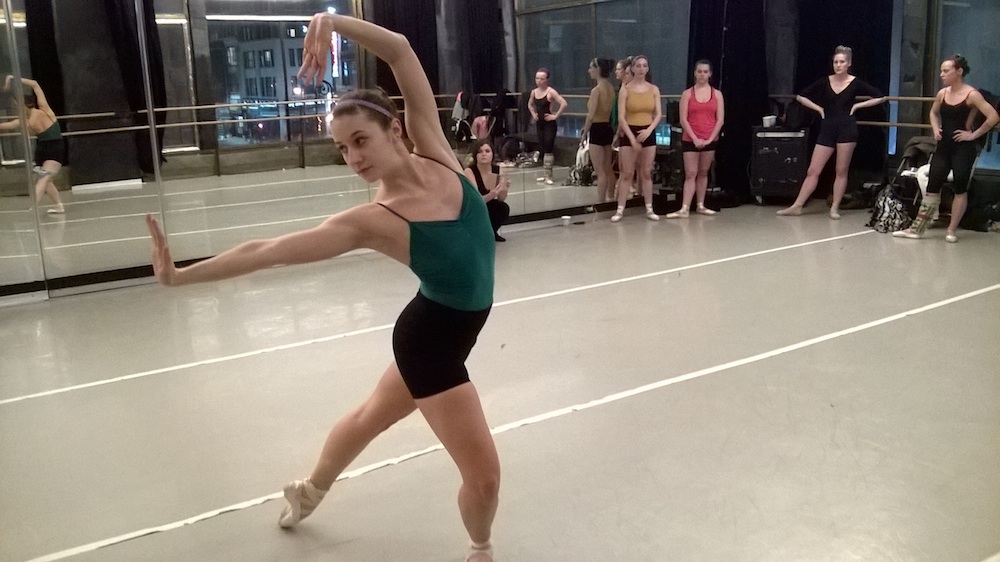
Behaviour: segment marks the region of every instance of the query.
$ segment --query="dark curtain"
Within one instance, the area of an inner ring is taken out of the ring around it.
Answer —
[[[689,50],[690,60],[685,72],[691,76],[694,61],[703,58],[710,59],[714,68],[713,84],[722,91],[725,99],[725,119],[724,134],[716,154],[716,184],[745,203],[752,200],[747,172],[752,150],[752,128],[760,123],[768,108],[768,101],[763,2],[753,2],[737,0],[699,0],[691,3]],[[688,84],[694,80],[689,75]]]
[[[503,88],[504,53],[502,15],[499,3],[492,1],[476,1],[467,3],[468,17],[466,28],[469,40],[469,71],[472,91],[476,93],[496,93]]]
[[[371,22],[406,36],[421,63],[432,87],[439,84],[437,37],[437,24],[434,0],[410,0],[403,2],[396,0],[374,0]],[[380,60],[377,62],[376,84],[391,95],[399,95],[400,91],[388,65]]]
[[[56,35],[53,8],[51,2],[30,1],[25,4],[29,56],[32,68],[29,76],[28,69],[21,68],[22,73],[38,82],[50,106],[57,115],[65,115],[65,95],[60,62],[56,46]]]
[[[114,44],[129,107],[136,125],[148,126],[148,117],[139,111],[147,109],[136,15],[134,0],[104,0],[112,42]],[[161,108],[166,106],[166,95],[163,62],[152,0],[142,0],[143,17],[149,66],[150,83],[154,107]],[[135,132],[135,141],[140,168],[147,173],[153,173],[153,151],[150,142],[148,129]],[[163,162],[162,149],[163,129],[157,129],[157,157]],[[157,125],[165,124],[166,112],[156,112],[155,117]]]
[[[892,0],[843,0],[836,2],[813,0],[799,0],[799,31],[798,60],[795,85],[797,93],[816,80],[832,73],[832,58],[834,50],[839,44],[851,47],[853,51],[851,72],[888,95],[891,66]],[[852,158],[852,168],[879,172],[883,170],[886,151],[886,129],[879,127],[859,127],[859,143]],[[888,112],[884,105],[864,110],[857,115],[860,120],[883,121]]]

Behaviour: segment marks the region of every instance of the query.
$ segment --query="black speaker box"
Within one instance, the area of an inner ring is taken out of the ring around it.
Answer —
[[[796,196],[809,164],[807,150],[807,135],[805,130],[791,130],[773,127],[769,128],[755,127],[753,131],[751,170],[751,195],[758,197],[770,196],[791,197]]]

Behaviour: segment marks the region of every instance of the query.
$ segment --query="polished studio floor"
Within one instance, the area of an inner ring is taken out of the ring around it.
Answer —
[[[980,561],[1000,553],[1000,234],[961,232],[960,244],[946,244],[939,229],[926,241],[899,240],[865,229],[866,212],[850,212],[832,222],[818,212],[798,218],[775,218],[773,207],[744,206],[710,217],[653,223],[634,213],[617,225],[596,214],[573,218],[578,224],[538,223],[509,228],[497,254],[496,306],[468,363],[502,456],[503,482],[495,535],[497,561],[835,560]],[[371,445],[313,515],[290,533],[277,528],[282,484],[308,474],[331,424],[369,391],[391,357],[391,324],[418,286],[407,269],[373,253],[360,253],[309,266],[276,269],[217,284],[170,289],[148,284],[0,309],[0,559],[99,561],[462,561],[466,541],[455,504],[459,474],[419,416],[408,417]]]

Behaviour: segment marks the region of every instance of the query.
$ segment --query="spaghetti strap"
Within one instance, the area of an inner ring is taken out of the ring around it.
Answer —
[[[419,157],[435,162],[445,167],[454,172],[451,166],[437,159],[414,152],[412,154]],[[461,162],[460,162],[457,157],[455,163],[457,163],[461,166]]]
[[[377,204],[387,210],[401,219],[408,224],[411,222],[397,212],[380,202],[376,202]]]

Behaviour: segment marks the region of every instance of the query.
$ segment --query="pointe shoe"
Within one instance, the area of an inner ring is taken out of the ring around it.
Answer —
[[[838,220],[842,217],[841,216],[837,210],[830,209],[832,210],[829,213],[829,215],[830,219],[834,220]]]
[[[892,232],[892,236],[898,238],[915,239],[919,239],[924,238],[922,234],[912,230],[913,229],[905,229],[903,230]]]
[[[697,208],[696,213],[702,215],[710,216],[716,214],[716,211],[708,208],[703,205],[699,205]]]
[[[554,180],[550,178],[546,178],[545,180],[544,178],[544,183],[547,185],[554,185]]]
[[[958,239],[956,235],[954,234],[947,234],[945,237],[945,241],[948,243],[957,243]]]
[[[622,220],[623,216],[624,215],[620,212],[616,212],[611,218],[611,222],[616,223]]]
[[[645,215],[648,220],[654,221],[658,221],[660,220],[660,216],[655,213],[655,212],[651,210],[647,210]]]
[[[59,207],[61,208],[53,208],[47,209],[47,213],[56,215],[56,214],[60,215],[65,213],[65,212],[64,208]]]
[[[799,216],[802,214],[803,208],[799,207],[793,205],[793,206],[777,211],[775,215],[782,216]]]
[[[546,179],[544,176],[540,176],[536,178],[536,182],[541,183],[547,180]]]
[[[689,216],[689,210],[682,209],[675,212],[669,213],[666,216],[667,219],[671,219],[688,218]]]
[[[279,526],[283,528],[291,528],[313,512],[328,491],[317,489],[308,479],[292,481],[284,487],[284,497],[289,503],[283,510],[279,518]]]

